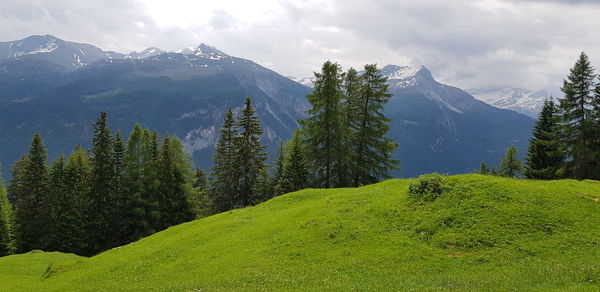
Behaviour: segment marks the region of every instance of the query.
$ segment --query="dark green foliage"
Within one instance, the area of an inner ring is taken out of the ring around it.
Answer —
[[[13,225],[13,216],[12,207],[8,200],[7,192],[4,186],[2,179],[0,175],[0,257],[12,254],[16,250],[14,234]]]
[[[315,178],[314,186],[327,188],[339,186],[347,186],[349,178],[348,165],[351,158],[347,140],[348,134],[345,113],[342,103],[344,96],[342,89],[343,78],[340,65],[327,61],[323,65],[320,73],[315,72],[314,92],[306,97],[313,108],[307,111],[309,118],[300,121],[305,135],[306,160],[308,168]]]
[[[285,161],[286,155],[283,143],[281,143],[279,148],[275,162],[275,166],[274,171],[272,183],[274,186],[274,195],[279,195],[283,194],[279,188],[278,187],[283,176],[284,168]]]
[[[144,143],[144,135],[150,132],[145,130],[137,123],[131,133],[127,143],[127,149],[124,156],[125,168],[123,179],[126,188],[122,199],[124,207],[122,216],[126,218],[124,226],[121,226],[122,237],[128,241],[135,240],[152,233],[153,227],[153,221],[150,217],[151,207],[153,202],[148,200],[146,189],[153,187],[145,185],[147,181],[145,174],[151,172],[145,168],[151,168],[151,152],[146,149],[147,143]]]
[[[208,183],[207,179],[206,174],[203,169],[198,167],[195,172],[194,177],[195,181],[194,182],[194,187],[200,189],[198,190],[205,191],[207,188]]]
[[[479,174],[486,175],[491,174],[491,171],[487,166],[485,162],[481,162],[480,167],[480,168],[475,172]]]
[[[31,143],[29,154],[21,159],[14,165],[12,170],[13,178],[9,187],[9,191],[14,200],[16,231],[18,247],[20,251],[27,251],[35,249],[41,249],[45,246],[43,241],[47,235],[47,229],[49,222],[47,205],[45,205],[46,201],[48,182],[47,153],[39,133],[35,133],[34,137]]]
[[[114,195],[118,198],[123,195],[123,178],[125,167],[125,158],[126,148],[125,143],[122,136],[121,131],[117,130],[114,137],[113,146],[113,153],[114,175],[114,183],[113,181],[114,191],[113,189]],[[119,211],[122,206],[117,206],[117,208]],[[118,199],[120,204],[122,202]]]
[[[307,170],[306,165],[301,148],[302,139],[299,132],[297,130],[294,134],[292,139],[288,145],[288,150],[284,162],[282,175],[276,186],[276,193],[283,194],[300,190],[308,187],[309,174]]]
[[[564,161],[565,159],[561,145],[559,123],[557,113],[557,108],[552,99],[545,101],[543,108],[533,130],[533,136],[530,140],[526,161],[526,167],[524,173],[527,178],[532,179],[554,179],[561,178],[564,174]]]
[[[416,182],[410,183],[408,187],[408,197],[413,200],[418,201],[433,201],[439,197],[446,189],[446,181],[444,177],[436,173],[431,174],[423,175],[418,178]]]
[[[51,214],[52,222],[48,239],[46,250],[80,254],[90,254],[87,248],[86,217],[84,212],[87,205],[87,197],[90,191],[89,181],[91,170],[86,152],[79,144],[66,162],[62,156],[52,164],[49,187],[49,204],[52,210]]]
[[[162,149],[158,163],[159,167],[158,172],[160,179],[160,197],[159,202],[162,227],[164,228],[192,220],[195,218],[194,207],[191,201],[193,194],[193,177],[191,164],[189,158],[184,149],[183,144],[178,138],[166,135],[163,141]]]
[[[567,165],[567,171],[569,176],[580,179],[591,178],[600,178],[600,174],[597,168],[598,151],[595,147],[597,142],[597,137],[594,120],[594,100],[593,91],[594,85],[593,81],[595,77],[593,68],[587,55],[583,51],[563,84],[562,90],[565,96],[560,101],[560,111],[562,119],[563,133],[563,141],[566,148],[566,152],[568,160]]]
[[[365,71],[360,78],[360,86],[357,94],[347,97],[348,126],[350,130],[349,139],[349,144],[352,150],[352,163],[350,164],[353,187],[374,183],[389,177],[389,171],[397,168],[398,161],[394,160],[390,157],[396,150],[398,145],[391,138],[385,137],[390,128],[390,120],[384,114],[384,106],[392,96],[387,91],[388,85],[386,84],[387,78],[383,77],[375,64],[364,66]],[[348,88],[346,92],[351,92],[356,89]],[[354,82],[350,80],[346,84],[353,84]]]
[[[268,155],[264,151],[265,147],[260,142],[260,136],[263,132],[261,128],[259,119],[256,115],[256,111],[253,106],[250,98],[247,98],[244,108],[238,117],[238,126],[240,131],[235,143],[236,151],[236,158],[235,158],[239,176],[239,184],[238,186],[239,200],[236,204],[240,207],[251,205],[255,201],[260,200],[260,196],[256,190],[258,178],[266,166],[265,163]]]
[[[507,149],[505,157],[501,159],[499,175],[506,177],[512,178],[516,178],[522,171],[522,165],[517,156],[517,149],[512,146]]]
[[[274,178],[269,175],[268,167],[265,165],[259,172],[256,182],[255,193],[254,198],[250,204],[255,205],[268,200],[274,197],[276,193],[275,192]]]
[[[206,174],[203,169],[198,167],[195,172],[194,176],[193,191],[193,198],[192,202],[196,205],[194,207],[197,218],[202,218],[213,214],[213,204],[211,198],[209,194],[208,182]]]
[[[119,230],[120,224],[118,216],[118,198],[114,193],[114,180],[115,176],[113,146],[113,139],[111,136],[111,129],[107,126],[106,113],[102,112],[99,119],[93,124],[94,130],[91,153],[91,189],[89,199],[89,209],[88,230],[90,234],[89,248],[94,252],[102,251],[117,245],[119,240],[117,235]]]
[[[230,108],[225,115],[224,122],[220,131],[220,136],[215,149],[215,153],[213,157],[212,178],[210,193],[214,205],[215,211],[225,211],[233,208],[238,201],[237,194],[237,185],[239,180],[236,162],[237,151],[236,150],[236,140],[238,136],[238,132],[236,128],[236,121]]]

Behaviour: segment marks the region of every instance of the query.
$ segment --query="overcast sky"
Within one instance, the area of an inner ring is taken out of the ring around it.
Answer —
[[[212,45],[231,55],[249,59],[285,75],[308,77],[327,59],[337,61],[345,68],[350,66],[361,67],[364,63],[426,65],[440,81],[465,88],[502,85],[530,88],[548,87],[557,89],[581,50],[588,52],[594,64],[600,68],[600,0],[594,0],[364,0],[308,0],[304,1],[258,0],[251,1],[243,0],[109,0],[93,1],[71,0],[0,0],[0,41],[17,40],[33,34],[51,34],[66,40],[90,43],[103,49],[127,52],[153,46],[168,50],[174,50],[197,45],[202,42]]]

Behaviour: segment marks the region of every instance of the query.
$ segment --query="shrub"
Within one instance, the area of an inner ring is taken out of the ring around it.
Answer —
[[[434,173],[420,176],[416,182],[409,183],[408,193],[408,197],[413,200],[422,201],[432,201],[438,198],[444,191],[446,182],[444,176]]]

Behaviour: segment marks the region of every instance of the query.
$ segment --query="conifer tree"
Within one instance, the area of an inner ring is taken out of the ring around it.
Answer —
[[[480,167],[476,172],[476,173],[484,175],[487,175],[491,173],[490,169],[487,166],[485,162],[481,162]]]
[[[197,188],[198,188],[203,191],[206,190],[208,184],[206,174],[202,168],[198,167],[195,172],[194,175],[195,182],[194,183],[194,187]]]
[[[268,200],[275,196],[275,186],[273,185],[274,179],[269,173],[266,163],[263,168],[259,172],[256,183],[255,191],[255,195],[250,204],[255,205]]]
[[[274,187],[273,192],[275,196],[280,195],[284,193],[281,193],[277,186],[279,185],[281,180],[283,176],[284,166],[286,153],[285,152],[283,143],[280,143],[280,145],[275,162],[275,166],[273,175],[272,184]]]
[[[61,241],[59,237],[61,236],[58,229],[58,219],[62,210],[64,201],[63,197],[65,193],[66,174],[65,173],[66,162],[63,154],[61,154],[58,159],[53,162],[49,171],[48,190],[46,196],[46,214],[49,218],[48,227],[48,232],[47,236],[44,240],[44,250],[51,251],[65,251],[63,250],[59,250],[58,246],[60,245]],[[70,253],[74,251],[66,251]]]
[[[517,156],[517,149],[512,146],[507,149],[506,156],[501,160],[500,169],[499,171],[501,176],[512,178],[516,178],[520,174],[522,170],[522,165]]]
[[[564,79],[562,90],[565,96],[560,101],[560,105],[563,127],[563,141],[565,145],[568,159],[567,167],[569,174],[573,177],[578,179],[593,178],[599,174],[594,174],[595,154],[594,143],[596,139],[593,118],[593,95],[592,95],[594,75],[594,70],[587,55],[583,51],[565,81]]]
[[[146,219],[149,225],[149,234],[151,234],[162,229],[160,205],[161,196],[162,197],[166,196],[160,193],[159,163],[160,158],[159,141],[159,136],[157,131],[155,130],[151,132],[149,129],[144,129],[143,134],[143,172],[142,176],[143,192],[143,200],[145,203],[145,209]]]
[[[557,112],[557,108],[552,99],[544,101],[544,105],[533,130],[533,136],[530,140],[526,160],[525,176],[530,179],[556,179],[561,177],[564,173],[564,162],[565,158],[560,143],[560,136]]]
[[[94,254],[87,249],[86,219],[84,213],[86,205],[86,199],[90,192],[89,179],[91,170],[86,152],[78,145],[67,161],[62,156],[52,164],[50,178],[49,202],[52,207],[52,219],[51,231],[46,249],[49,250],[88,255]]]
[[[258,178],[265,167],[265,162],[268,156],[264,151],[265,147],[260,142],[260,136],[263,132],[260,126],[260,122],[252,105],[250,98],[247,98],[244,108],[238,118],[238,125],[240,133],[235,142],[236,151],[236,163],[238,168],[239,178],[238,192],[240,197],[238,203],[240,207],[251,205],[253,201],[260,200],[256,190]]]
[[[359,101],[359,95],[361,90],[362,84],[362,80],[355,68],[349,68],[344,77],[344,81],[343,86],[345,97],[345,102],[346,122],[349,124],[346,126],[350,127],[349,123],[352,119],[352,115],[353,113],[351,109],[356,109],[354,108],[361,107],[357,104]]]
[[[208,216],[212,214],[213,206],[212,201],[209,195],[208,182],[207,177],[205,172],[202,168],[198,167],[194,174],[194,182],[193,186],[195,190],[194,191],[194,201],[196,217],[201,218]]]
[[[193,189],[193,175],[191,169],[191,164],[181,141],[177,138],[166,135],[163,141],[159,164],[160,186],[160,192],[164,200],[160,201],[160,211],[162,223],[164,228],[193,220],[195,215],[192,202],[191,201]]]
[[[90,234],[90,238],[89,246],[92,251],[99,252],[115,246],[119,243],[118,237],[120,225],[118,215],[117,197],[114,193],[114,166],[113,139],[111,136],[111,129],[107,126],[106,113],[101,111],[100,118],[93,124],[94,130],[91,153],[94,155],[91,158],[91,189],[89,199],[89,210],[88,229]]]
[[[114,137],[113,146],[113,154],[114,176],[114,180],[113,184],[114,188],[113,192],[116,198],[120,201],[122,197],[123,193],[123,175],[125,167],[125,161],[124,163],[126,148],[125,144],[120,130],[117,130]],[[123,206],[118,206],[119,208]]]
[[[47,229],[49,222],[46,201],[48,182],[47,151],[43,143],[39,133],[35,133],[27,158],[20,161],[17,169],[13,169],[14,179],[11,184],[10,191],[15,199],[15,217],[17,241],[19,251],[24,252],[36,249],[41,249],[45,246],[43,241],[47,235]]]
[[[1,174],[0,175],[0,257],[12,254],[15,252],[16,248],[15,243],[13,226],[12,221],[12,207],[8,200],[7,192],[4,186]]]
[[[302,129],[305,134],[305,142],[306,160],[308,168],[315,178],[314,186],[327,188],[348,185],[348,166],[350,158],[350,152],[347,144],[348,130],[347,132],[345,113],[342,102],[344,96],[342,88],[342,75],[341,68],[338,64],[327,61],[323,65],[320,73],[315,72],[314,92],[307,96],[308,100],[312,107],[307,112],[309,117],[301,122]]]
[[[214,205],[215,211],[225,211],[234,208],[239,200],[238,196],[237,187],[239,181],[238,172],[238,167],[236,163],[237,152],[236,143],[239,134],[236,127],[236,121],[230,108],[225,115],[224,122],[220,131],[220,136],[215,148],[215,152],[213,157],[212,178],[210,191],[210,195]]]
[[[348,123],[350,130],[350,142],[353,154],[353,162],[351,166],[354,187],[377,182],[385,178],[389,178],[389,171],[397,168],[398,161],[392,159],[391,155],[395,152],[397,145],[392,139],[385,136],[390,127],[390,120],[384,116],[384,106],[392,96],[388,91],[387,78],[381,75],[375,64],[364,66],[365,71],[361,78],[362,82],[358,93],[348,105]]]
[[[300,190],[306,188],[309,182],[309,174],[306,168],[306,165],[301,148],[301,138],[299,132],[295,131],[291,141],[288,146],[289,148],[288,153],[285,160],[283,174],[276,188],[280,194],[283,194]]]
[[[123,177],[125,191],[123,195],[123,214],[125,225],[121,227],[121,239],[126,241],[133,241],[151,234],[152,226],[147,211],[148,207],[148,203],[145,199],[144,170],[147,161],[145,155],[147,152],[144,146],[144,129],[138,124],[136,124],[130,134],[124,158],[125,169]]]

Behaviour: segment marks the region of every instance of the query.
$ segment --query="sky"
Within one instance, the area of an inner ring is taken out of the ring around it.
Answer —
[[[426,65],[438,80],[464,88],[511,86],[531,89],[546,88],[556,92],[581,51],[586,51],[595,65],[600,68],[600,0],[594,0],[307,0],[237,0],[110,0],[92,1],[70,0],[0,0],[0,41],[12,41],[36,34],[50,34],[66,40],[89,43],[104,49],[122,52],[139,51],[152,46],[167,50],[175,50],[204,43],[211,45],[230,55],[252,60],[283,75],[308,77],[326,60],[336,61],[346,68],[359,68],[368,63],[406,65]]]

